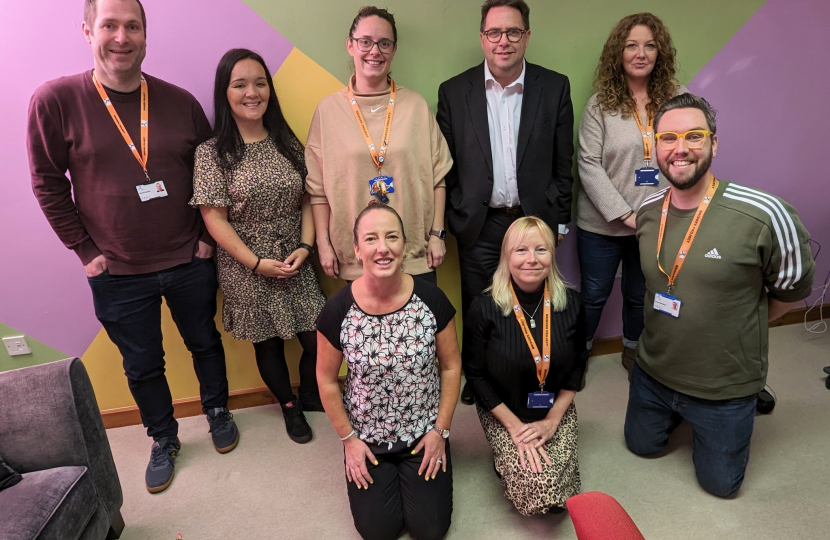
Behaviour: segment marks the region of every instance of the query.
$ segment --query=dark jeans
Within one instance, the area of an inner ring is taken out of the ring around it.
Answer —
[[[586,340],[590,343],[599,324],[603,309],[612,291],[618,267],[622,261],[622,276],[621,285],[623,300],[623,341],[626,347],[634,347],[644,327],[643,317],[644,299],[646,290],[645,279],[641,269],[639,247],[635,236],[614,237],[594,233],[577,228],[577,246],[581,277],[581,290],[586,316]]]
[[[462,306],[462,317],[466,314],[469,307],[474,299],[485,289],[491,285],[493,276],[499,264],[502,242],[509,226],[517,219],[524,216],[516,213],[512,215],[489,212],[478,238],[472,246],[465,248],[459,244],[458,248],[461,280]]]
[[[178,425],[173,415],[172,397],[165,375],[165,364],[161,326],[161,305],[164,298],[186,346],[192,355],[194,368],[200,384],[201,403],[204,411],[217,407],[227,407],[228,386],[223,345],[215,324],[217,283],[215,266],[212,259],[201,259],[194,257],[191,262],[158,272],[134,275],[112,275],[107,271],[98,276],[88,279],[92,292],[96,315],[113,343],[117,346],[123,358],[123,365],[131,392],[136,402],[148,435],[156,439],[177,435]]]
[[[409,447],[402,443],[395,444],[390,451],[387,445],[368,444],[378,462],[377,466],[367,460],[366,465],[373,482],[367,490],[357,488],[355,483],[347,482],[347,490],[355,526],[364,540],[392,540],[398,538],[403,526],[407,527],[411,536],[416,540],[437,540],[444,537],[450,525],[453,506],[452,495],[452,467],[449,438],[446,442],[446,458],[447,472],[439,471],[434,478],[426,481],[424,476],[417,475],[425,452],[412,455],[411,451],[418,442]]]
[[[750,441],[753,430],[756,401],[756,394],[740,398],[714,401],[697,398],[675,391],[658,382],[635,365],[629,392],[629,399],[624,428],[626,444],[631,451],[639,455],[648,455],[658,453],[666,446],[670,434],[684,418],[691,425],[693,433],[693,460],[698,481],[705,490],[714,495],[724,497],[737,491],[742,484],[749,458]]]

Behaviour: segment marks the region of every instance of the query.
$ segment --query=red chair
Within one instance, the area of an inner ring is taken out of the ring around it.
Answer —
[[[646,540],[623,507],[612,496],[599,492],[587,492],[572,497],[566,502],[569,513],[575,529],[578,540]]]

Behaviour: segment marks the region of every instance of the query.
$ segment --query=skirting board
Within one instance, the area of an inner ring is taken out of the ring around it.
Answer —
[[[228,408],[232,410],[278,403],[276,399],[266,387],[234,391],[229,394]],[[106,429],[141,424],[141,419],[137,407],[126,407],[101,411],[104,425]],[[203,414],[199,397],[194,397],[174,401],[174,414],[176,418],[195,416]],[[590,356],[596,356],[621,352],[623,348],[620,335],[616,337],[595,339]],[[807,308],[799,308],[789,312],[769,325],[775,327],[803,323]],[[821,309],[830,309],[830,304],[824,304],[820,309],[813,309],[806,320],[810,321],[818,320]]]

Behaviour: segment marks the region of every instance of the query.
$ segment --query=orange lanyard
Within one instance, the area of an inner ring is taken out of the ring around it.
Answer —
[[[643,139],[644,151],[644,161],[648,163],[652,160],[653,142],[653,116],[650,109],[647,110],[647,123],[645,127],[643,124],[639,112],[636,107],[633,110],[633,115]]]
[[[141,165],[148,183],[152,182],[151,181],[147,171],[148,151],[148,112],[149,108],[147,83],[142,74],[141,79],[141,111],[140,122],[141,154],[137,149],[107,94],[103,86],[98,80],[93,71],[93,82],[99,94],[119,131],[133,154]]]
[[[541,356],[537,345],[531,333],[512,284],[511,282],[510,288],[514,304],[513,310],[536,365],[537,378],[540,384],[540,389],[543,389],[546,378],[550,368],[550,361],[551,341],[550,337],[551,327],[551,299],[547,283],[545,283],[544,294],[543,325],[543,348]]]
[[[350,80],[347,90],[347,96],[362,134],[368,147],[372,158],[377,168],[379,173],[384,162],[390,136],[397,90],[396,84],[391,78],[388,78],[391,88],[390,96],[384,125],[380,150],[375,147],[364,118],[356,101],[352,86],[352,82]]]
[[[719,181],[712,175],[712,181],[704,196],[703,200],[700,203],[679,250],[670,276],[660,265],[660,253],[665,231],[671,195],[671,190],[668,191],[663,204],[658,236],[657,249],[657,262],[659,270],[668,277],[668,294],[671,294],[677,276],[693,243],[695,237],[700,227],[701,222],[718,187]]]

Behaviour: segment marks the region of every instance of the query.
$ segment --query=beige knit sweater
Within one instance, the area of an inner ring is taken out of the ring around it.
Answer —
[[[352,281],[362,275],[362,269],[355,257],[353,246],[353,224],[358,213],[374,198],[369,192],[369,180],[377,176],[377,170],[356,121],[344,89],[322,99],[313,115],[305,151],[307,169],[306,188],[313,204],[328,204],[331,210],[329,226],[330,238],[340,265],[340,278]],[[434,188],[444,186],[444,177],[451,168],[452,161],[447,144],[427,103],[418,93],[399,85],[387,152],[382,174],[394,177],[394,193],[389,193],[390,204],[401,215],[407,239],[404,272],[416,275],[430,271],[425,254],[434,217]],[[364,94],[354,93],[374,143],[378,145],[381,138],[390,91],[380,93]]]
[[[644,167],[642,138],[634,118],[623,119],[619,113],[603,113],[596,105],[596,95],[592,95],[583,112],[578,133],[577,161],[581,183],[577,207],[577,226],[590,232],[611,236],[635,235],[635,230],[623,224],[618,218],[630,211],[636,211],[647,196],[667,186],[667,182],[660,174],[660,185],[635,187],[635,170]],[[657,168],[656,151],[650,166]],[[681,85],[677,93],[687,93],[688,89]]]

